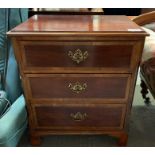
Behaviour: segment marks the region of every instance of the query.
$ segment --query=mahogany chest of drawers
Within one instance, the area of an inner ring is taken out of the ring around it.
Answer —
[[[8,34],[11,37],[20,71],[21,77],[29,115],[29,126],[31,142],[34,146],[40,143],[40,137],[55,134],[106,134],[117,137],[119,145],[126,145],[127,141],[127,137],[129,117],[132,103],[138,67],[140,62],[145,36],[147,35],[140,27],[131,21],[125,16],[56,16],[41,15],[31,17],[30,19],[11,30]]]

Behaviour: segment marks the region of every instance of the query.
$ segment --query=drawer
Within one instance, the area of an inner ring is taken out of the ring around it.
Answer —
[[[132,41],[114,41],[92,42],[68,42],[64,42],[32,41],[34,42],[26,41],[20,41],[22,53],[21,51],[22,61],[24,71],[47,72],[56,72],[79,71],[90,71],[90,67],[92,71],[102,71],[101,68],[109,72],[118,71],[127,71],[125,72],[131,71],[135,65],[137,57],[139,54],[136,48],[136,43]],[[133,57],[134,54],[134,59]]]
[[[29,98],[35,100],[45,99],[43,100],[62,99],[62,100],[69,99],[81,99],[85,100],[92,99],[112,100],[123,101],[127,100],[127,98],[129,90],[130,78],[130,74],[124,74],[126,75],[120,74],[27,74],[26,77],[27,84],[28,88],[27,87]]]
[[[48,105],[41,106],[43,105],[35,105],[33,109],[34,110],[36,126],[42,128],[62,128],[66,129],[71,128],[75,128],[76,130],[81,129],[86,129],[88,128],[93,129],[106,128],[110,128],[115,129],[113,128],[121,129],[123,126],[125,114],[125,106],[117,104],[113,105],[105,105],[107,104],[103,105],[102,104],[95,106],[97,105],[70,105],[66,104],[61,106],[56,104],[50,105],[46,104]]]

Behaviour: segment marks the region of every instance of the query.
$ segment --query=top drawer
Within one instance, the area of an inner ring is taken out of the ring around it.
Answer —
[[[64,72],[72,71],[77,72],[90,72],[94,71],[99,72],[121,72],[119,71],[129,72],[133,69],[137,62],[136,61],[139,54],[136,44],[136,42],[132,41],[108,41],[92,42],[72,41],[68,42],[64,41],[65,42],[59,41],[60,42],[48,41],[20,41],[20,50],[19,54],[21,58],[22,69],[26,72],[32,71],[37,72]],[[134,54],[134,59],[133,57]]]

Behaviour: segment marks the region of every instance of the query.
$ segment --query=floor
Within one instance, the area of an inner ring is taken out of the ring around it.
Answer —
[[[128,146],[136,147],[137,146],[142,147],[151,146],[149,147],[155,146],[155,102],[150,94],[149,95],[151,99],[151,104],[152,105],[148,106],[145,105],[140,93],[140,88],[139,81],[136,86],[132,109],[131,114],[131,118],[129,128],[129,135],[127,147]],[[44,138],[41,147],[77,147],[101,147],[117,146],[116,143],[116,139],[113,137],[103,135],[97,136],[92,136],[94,135],[90,136],[49,136]],[[28,135],[26,131],[21,140],[19,144],[19,147],[27,147],[31,146],[28,140]]]

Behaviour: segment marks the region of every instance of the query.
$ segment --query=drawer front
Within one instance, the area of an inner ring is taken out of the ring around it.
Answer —
[[[91,99],[95,99],[116,100],[127,100],[127,98],[129,90],[130,79],[130,75],[114,74],[28,74],[27,76],[27,80],[28,90],[30,90],[28,96],[32,99],[50,99],[48,100],[57,99],[86,99],[84,100]]]
[[[125,114],[125,106],[119,105],[101,105],[101,104],[97,106],[95,105],[85,105],[87,106],[81,105],[65,105],[61,106],[54,104],[55,105],[50,105],[42,106],[40,105],[34,106],[34,110],[36,121],[35,119],[36,125],[37,127],[50,128],[48,127],[55,128],[74,128],[77,130],[81,128],[86,129],[87,127],[90,128],[94,129],[101,128],[116,128],[120,129],[124,126],[123,125]]]
[[[24,70],[38,70],[43,73],[46,69],[50,72],[54,71],[59,71],[60,67],[63,68],[67,68],[65,69],[70,70],[74,68],[74,71],[77,70],[92,68],[92,70],[98,70],[102,68],[106,69],[106,67],[109,72],[110,70],[108,69],[115,70],[121,70],[128,71],[133,67],[136,56],[138,53],[135,49],[135,43],[133,42],[126,41],[116,42],[117,41],[98,42],[54,42],[37,41],[31,42],[25,41],[21,42],[23,66]],[[53,68],[53,70],[49,70],[47,69]],[[133,57],[133,52],[134,54],[134,59],[132,59]],[[61,68],[61,73],[63,70]]]

